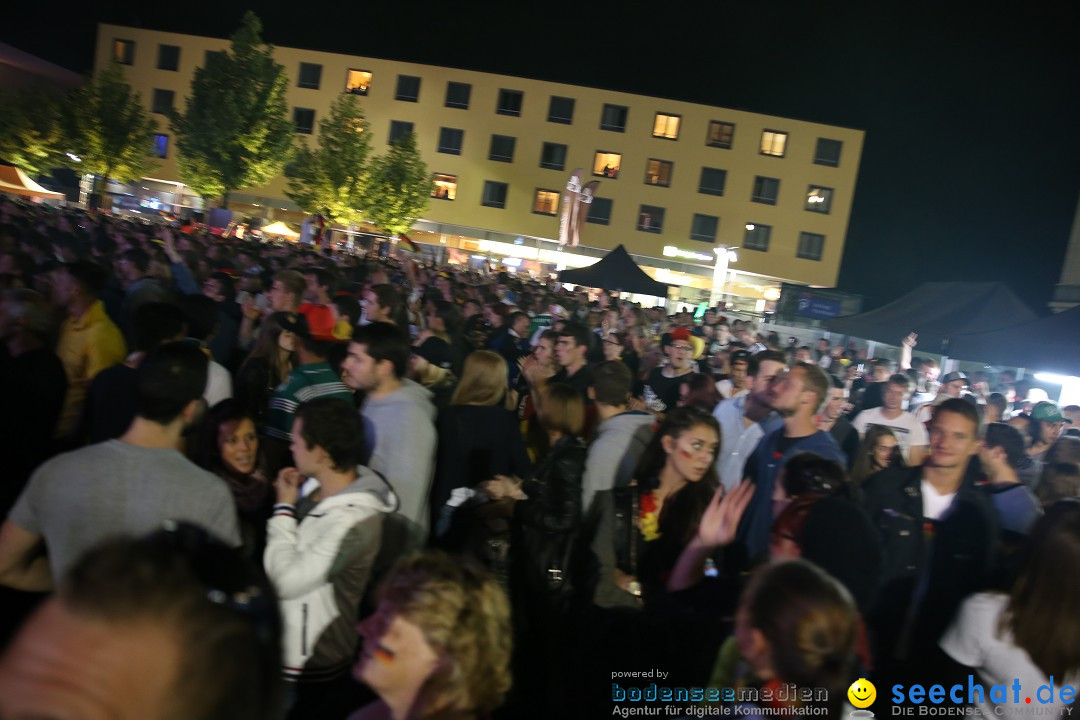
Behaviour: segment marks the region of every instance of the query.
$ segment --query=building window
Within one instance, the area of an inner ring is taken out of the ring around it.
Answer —
[[[322,65],[320,64],[301,62],[299,66],[297,83],[297,87],[307,89],[319,89],[321,82]]]
[[[417,102],[419,95],[421,78],[416,76],[398,75],[397,86],[395,97],[396,100],[412,102]]]
[[[489,154],[489,159],[494,161],[505,162],[513,162],[513,158],[516,142],[516,138],[511,136],[506,136],[493,134],[492,136]]]
[[[760,176],[755,177],[751,201],[764,204],[775,205],[777,201],[779,185],[779,179]]]
[[[547,122],[566,124],[571,124],[575,106],[575,99],[566,97],[552,96],[550,100]]]
[[[653,138],[662,138],[676,140],[678,139],[681,116],[661,113],[657,113],[655,119],[652,134]]]
[[[498,97],[497,110],[497,114],[517,117],[520,116],[523,99],[523,92],[514,90],[500,89]]]
[[[152,96],[152,112],[156,114],[168,115],[172,113],[174,104],[175,92],[171,90],[160,89],[154,88]]]
[[[745,227],[745,232],[743,244],[744,249],[767,252],[768,250],[771,233],[771,226],[754,223],[747,223]]]
[[[761,137],[760,154],[778,157],[784,157],[786,150],[786,143],[789,133],[769,130],[764,130]]]
[[[661,207],[641,205],[637,225],[639,231],[655,233],[660,234],[662,231],[665,210]]]
[[[589,206],[586,222],[605,225],[610,223],[613,201],[608,198],[602,198],[594,196]]]
[[[533,212],[537,214],[548,215],[553,216],[557,214],[559,205],[559,193],[553,190],[537,189],[535,195]]]
[[[797,254],[798,258],[816,261],[820,261],[822,258],[825,236],[820,234],[805,232],[800,232],[798,243]]]
[[[373,76],[373,74],[369,71],[358,69],[348,69],[347,74],[345,92],[350,94],[366,96],[369,90]]]
[[[388,140],[388,144],[394,144],[399,140],[412,133],[414,129],[414,125],[412,122],[391,120]]]
[[[718,217],[694,213],[690,235],[690,239],[713,243],[716,240],[719,220]]]
[[[648,159],[646,169],[645,184],[663,187],[669,187],[670,185],[673,166],[672,162],[654,159]]]
[[[567,151],[567,145],[558,143],[544,142],[542,146],[542,150],[540,162],[540,167],[547,169],[560,170],[564,170]]]
[[[314,126],[315,116],[315,110],[306,108],[294,107],[294,112],[293,117],[295,128],[295,132],[305,134],[312,134]]]
[[[222,51],[206,50],[204,54],[204,67],[208,67],[211,63],[214,58],[219,58],[224,56],[226,52]]]
[[[163,159],[167,157],[168,145],[169,138],[167,134],[154,133],[150,154],[152,156]]]
[[[432,177],[433,181],[433,187],[431,197],[441,199],[452,201],[456,199],[457,181],[457,176],[453,175],[438,173],[434,173]]]
[[[471,84],[458,82],[448,82],[446,95],[445,106],[450,108],[467,109],[469,108],[471,93]]]
[[[460,155],[462,148],[464,131],[460,129],[442,127],[440,133],[438,147],[438,152],[455,155]]]
[[[833,195],[833,189],[814,185],[810,185],[808,188],[805,206],[805,210],[825,214],[829,214],[831,209],[831,202]]]
[[[501,209],[505,208],[507,195],[508,186],[506,183],[493,181],[485,181],[482,199],[482,205]]]
[[[723,196],[726,182],[726,170],[722,169],[707,167],[703,167],[699,184],[699,193],[719,196]]]
[[[125,65],[132,65],[134,60],[135,42],[129,40],[115,39],[113,47],[113,58],[117,63]]]
[[[593,174],[595,176],[617,179],[621,164],[621,154],[614,153],[603,151],[597,151],[595,154]]]
[[[618,132],[625,132],[628,113],[628,108],[624,106],[605,104],[602,112],[601,129]]]
[[[830,167],[838,167],[842,148],[842,141],[824,138],[818,138],[815,153],[814,163]]]
[[[178,71],[180,55],[180,47],[173,45],[159,44],[157,68],[161,70],[170,71]]]
[[[706,142],[706,146],[728,149],[732,147],[735,125],[731,123],[718,121],[710,121],[708,131]]]

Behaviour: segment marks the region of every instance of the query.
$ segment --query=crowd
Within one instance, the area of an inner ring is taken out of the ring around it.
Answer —
[[[220,237],[164,225],[0,200],[0,364],[9,383],[0,432],[6,446],[0,557],[10,643],[0,659],[0,717],[421,718],[605,716],[642,670],[667,688],[736,688],[740,714],[765,716],[817,705],[840,718],[850,683],[862,676],[883,687],[942,684],[971,674],[978,683],[1066,686],[1080,680],[1080,447],[1078,406],[1058,407],[1012,373],[969,377],[913,355],[917,336],[903,338],[900,362],[868,357],[856,344],[803,346],[711,307],[700,317],[500,272],[433,265],[407,253],[389,257]],[[771,692],[790,685],[824,691],[823,697]],[[970,702],[990,712],[1004,700],[988,694]]]

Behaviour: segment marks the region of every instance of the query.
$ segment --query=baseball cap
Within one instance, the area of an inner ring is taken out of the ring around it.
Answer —
[[[1071,423],[1071,420],[1063,415],[1061,411],[1055,403],[1048,401],[1043,401],[1035,404],[1032,409],[1030,415],[1031,419],[1053,423],[1062,422]]]
[[[299,313],[290,312],[288,313],[282,313],[279,322],[282,329],[291,332],[295,335],[302,338],[311,338],[310,328],[306,317]]]
[[[746,350],[739,349],[731,353],[730,358],[730,363],[739,362],[744,362],[749,363],[752,354]]]
[[[940,383],[943,385],[958,380],[962,380],[966,387],[969,383],[967,376],[962,372],[958,371],[954,371],[944,375],[940,379]]]
[[[450,369],[453,364],[453,354],[450,346],[445,342],[436,338],[428,338],[418,346],[413,348],[413,353],[421,357],[431,364],[446,369]]]

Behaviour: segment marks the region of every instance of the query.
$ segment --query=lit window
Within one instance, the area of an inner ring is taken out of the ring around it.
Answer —
[[[756,176],[754,182],[753,190],[751,200],[758,203],[773,205],[777,203],[779,184],[780,180],[775,178]]]
[[[623,106],[604,104],[602,114],[601,129],[618,132],[625,132],[628,113],[628,108]]]
[[[513,162],[513,158],[516,144],[516,138],[511,136],[496,135],[493,133],[489,153],[489,159],[494,161],[503,162]]]
[[[482,205],[501,209],[505,208],[508,188],[506,183],[494,181],[485,181],[482,199]]]
[[[556,96],[552,96],[550,100],[548,116],[548,122],[564,124],[571,124],[573,116],[575,104],[575,100],[571,98]]]
[[[174,104],[175,92],[171,90],[158,89],[154,88],[152,96],[152,112],[156,114],[168,115],[172,113]]]
[[[825,236],[820,234],[804,232],[800,232],[797,251],[797,258],[819,261],[822,259]]]
[[[396,100],[412,102],[417,102],[419,95],[421,78],[414,76],[398,75],[397,87],[395,95]]]
[[[833,195],[833,189],[819,186],[812,185],[808,187],[805,206],[805,210],[825,214],[829,214],[831,209],[831,202]]]
[[[716,121],[710,121],[708,130],[706,146],[728,149],[732,148],[733,137],[735,126],[731,123]]]
[[[440,134],[438,146],[438,152],[447,154],[460,155],[463,143],[463,130],[444,127],[440,129]]]
[[[646,169],[645,184],[663,187],[669,187],[670,185],[673,166],[672,162],[653,159],[648,159]]]
[[[607,152],[605,151],[597,151],[595,155],[593,173],[594,176],[604,177],[612,179],[617,179],[621,164],[621,154]]]
[[[657,113],[655,118],[652,136],[656,138],[677,139],[679,134],[679,129],[682,116]]]
[[[589,206],[586,222],[605,225],[610,223],[613,201],[608,198],[602,198],[594,196]]]
[[[699,184],[699,193],[720,196],[724,195],[726,180],[726,170],[717,168],[703,167]]]
[[[567,146],[564,144],[544,142],[542,148],[540,167],[547,169],[560,170],[564,170],[567,151]]]
[[[129,40],[115,39],[113,49],[113,58],[117,63],[125,65],[132,65],[134,60],[135,42]]]
[[[319,89],[321,82],[322,65],[318,64],[301,62],[299,65],[297,87],[308,89]]]
[[[769,247],[769,242],[771,234],[771,226],[754,223],[747,223],[745,227],[745,232],[743,244],[744,249],[767,252]]]
[[[690,234],[691,239],[712,243],[716,240],[719,218],[714,216],[710,216],[696,213],[693,217],[692,226]]]
[[[414,127],[413,122],[392,120],[390,124],[390,131],[387,143],[392,145],[399,140],[412,133]]]
[[[778,157],[784,157],[786,149],[786,144],[788,133],[784,132],[768,130],[764,130],[761,137],[760,154]]]
[[[537,189],[534,204],[533,212],[537,214],[550,215],[557,215],[559,204],[559,192],[550,190]]]
[[[453,175],[438,173],[433,173],[433,187],[431,197],[451,201],[456,199],[457,181],[457,176]]]
[[[166,158],[168,149],[168,135],[164,134],[154,133],[153,138],[150,155],[159,158]]]
[[[366,96],[369,90],[373,76],[371,72],[365,70],[355,69],[349,69],[347,73],[345,92],[351,94]]]
[[[661,207],[642,205],[640,207],[637,228],[640,231],[649,232],[658,234],[662,232],[665,210]]]
[[[294,107],[294,118],[295,132],[303,134],[312,134],[314,126],[315,116],[315,110],[306,108]]]
[[[497,110],[497,114],[512,116],[516,117],[520,116],[523,99],[523,92],[514,90],[500,89],[498,97]]]
[[[816,147],[814,163],[830,167],[838,167],[842,148],[842,141],[824,138],[818,138]]]
[[[445,106],[450,108],[465,109],[469,108],[471,92],[471,84],[458,82],[448,82],[446,95]]]
[[[157,69],[171,71],[178,71],[180,55],[180,46],[159,44]]]

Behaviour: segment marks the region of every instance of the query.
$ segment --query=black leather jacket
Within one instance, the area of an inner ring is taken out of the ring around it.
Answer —
[[[587,449],[579,438],[563,437],[540,461],[522,487],[529,499],[516,503],[514,511],[515,535],[512,547],[520,583],[527,591],[543,591],[566,595],[572,591],[569,570],[570,556],[581,522],[582,481]]]

